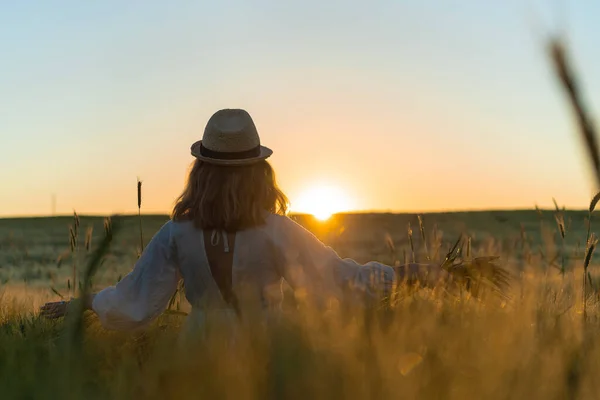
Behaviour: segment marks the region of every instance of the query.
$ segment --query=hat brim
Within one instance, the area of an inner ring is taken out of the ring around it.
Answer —
[[[202,141],[198,141],[191,146],[191,154],[198,159],[208,163],[216,165],[229,166],[241,166],[250,165],[264,160],[268,158],[273,154],[272,150],[264,146],[260,146],[260,152],[258,156],[250,158],[236,159],[220,159],[207,157],[202,155],[200,151]]]

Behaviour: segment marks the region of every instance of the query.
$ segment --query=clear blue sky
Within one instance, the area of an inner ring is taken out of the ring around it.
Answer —
[[[549,206],[553,197],[566,206],[585,207],[593,189],[570,113],[532,28],[532,14],[547,26],[566,29],[592,112],[599,116],[600,56],[598,49],[600,4],[591,0],[538,2],[517,0],[307,1],[45,1],[0,2],[0,215],[49,214],[52,192],[57,196],[57,212],[105,213],[134,211],[136,176],[144,181],[146,212],[167,212],[180,191],[190,162],[189,145],[200,137],[207,118],[220,107],[245,107],[254,117],[264,143],[276,151],[272,161],[282,185],[293,201],[316,185],[335,186],[351,197],[354,209],[422,210],[530,207],[536,203]]]

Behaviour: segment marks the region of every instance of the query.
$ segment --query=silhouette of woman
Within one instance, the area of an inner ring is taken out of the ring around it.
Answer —
[[[131,272],[118,283],[84,299],[86,307],[94,311],[105,328],[121,330],[135,329],[146,325],[164,311],[182,277],[186,296],[194,311],[200,312],[208,306],[238,312],[250,303],[269,308],[278,305],[282,296],[280,285],[284,279],[296,293],[303,293],[314,302],[325,301],[333,297],[341,301],[377,299],[390,293],[395,281],[418,279],[432,285],[447,275],[439,266],[411,264],[398,269],[373,261],[363,265],[349,259],[342,259],[307,230],[286,216],[287,198],[277,186],[273,169],[266,160],[273,152],[261,144],[256,127],[248,112],[238,109],[224,109],[215,113],[208,121],[202,139],[191,146],[191,152],[196,158],[185,187],[174,208],[171,219],[155,234]],[[69,302],[46,303],[42,308],[42,314],[49,318],[61,317],[68,311]]]

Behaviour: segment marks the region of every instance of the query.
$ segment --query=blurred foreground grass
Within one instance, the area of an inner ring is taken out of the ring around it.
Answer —
[[[599,326],[596,290],[589,289],[585,324],[582,311],[582,269],[587,227],[584,212],[552,211],[494,212],[425,215],[425,242],[421,237],[417,215],[340,215],[323,225],[306,216],[297,219],[343,255],[363,261],[374,259],[389,263],[442,258],[461,232],[471,239],[464,242],[472,255],[498,255],[514,277],[509,301],[492,296],[478,300],[465,293],[449,294],[440,289],[409,292],[401,289],[395,301],[386,307],[350,310],[333,303],[330,310],[288,306],[270,318],[249,311],[244,323],[236,330],[218,318],[209,321],[204,339],[182,345],[180,332],[184,319],[177,315],[163,315],[147,331],[130,333],[104,331],[93,314],[86,314],[82,350],[73,358],[68,345],[65,322],[39,320],[36,310],[43,302],[58,299],[49,286],[65,292],[64,282],[70,275],[71,258],[65,256],[59,268],[55,260],[69,248],[68,226],[71,218],[12,220],[0,220],[0,271],[6,282],[0,291],[0,395],[2,399],[22,398],[151,399],[177,398],[244,399],[286,398],[296,399],[479,398],[491,399],[538,398],[596,398],[600,390],[600,341],[595,333]],[[98,287],[110,284],[133,267],[139,243],[137,220],[132,218],[126,220],[94,283]],[[81,217],[82,233],[88,225],[93,227],[92,247],[102,233],[102,219]],[[143,222],[146,239],[166,221],[166,216],[146,217]],[[566,229],[563,241],[556,216],[561,215]],[[83,248],[79,257],[84,261],[87,253]]]

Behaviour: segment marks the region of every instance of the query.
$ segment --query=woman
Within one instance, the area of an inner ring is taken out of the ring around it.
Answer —
[[[278,304],[281,298],[280,284],[283,278],[297,293],[314,302],[325,302],[332,298],[342,301],[371,299],[376,300],[388,294],[396,282],[405,278],[418,279],[423,269],[416,265],[396,269],[376,262],[361,265],[352,260],[341,258],[309,232],[286,216],[287,198],[277,186],[273,170],[266,160],[273,152],[261,145],[258,132],[250,115],[245,110],[225,109],[215,113],[207,123],[202,140],[192,144],[191,152],[196,158],[185,188],[175,205],[171,219],[154,236],[131,272],[115,286],[109,287],[84,300],[87,307],[96,313],[105,328],[121,330],[144,327],[164,311],[182,277],[186,296],[195,311],[206,307],[239,311],[253,302],[263,308]],[[50,318],[62,317],[66,312],[69,303],[60,302],[43,305],[42,314]],[[440,267],[426,266],[429,284],[445,274]]]

